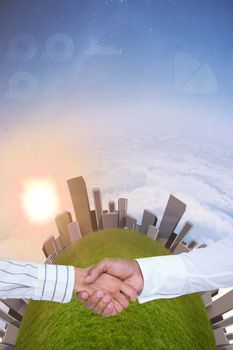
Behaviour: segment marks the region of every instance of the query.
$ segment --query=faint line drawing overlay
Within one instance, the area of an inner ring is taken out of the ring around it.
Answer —
[[[8,98],[13,98],[19,100],[25,100],[33,96],[34,95],[37,88],[37,79],[31,73],[22,71],[18,72],[11,76],[9,80],[9,89],[6,94],[7,99]]]
[[[62,62],[72,57],[72,56],[74,52],[74,44],[72,38],[68,35],[64,33],[56,33],[51,36],[48,39],[45,45],[45,59],[48,58],[58,62]]]
[[[192,56],[188,54],[181,52],[176,52],[175,57],[175,71],[174,88],[176,94],[214,94],[218,93],[218,86],[216,77],[212,69],[208,64],[200,62],[199,60]]]
[[[34,58],[37,52],[37,46],[36,41],[32,35],[25,33],[21,33],[14,36],[13,37],[10,42],[8,51],[6,56],[8,60],[11,60],[25,62],[29,61]]]
[[[122,55],[122,50],[121,48],[119,49],[113,46],[112,46],[101,44],[97,41],[93,41],[84,53],[85,55],[94,56],[118,56]]]

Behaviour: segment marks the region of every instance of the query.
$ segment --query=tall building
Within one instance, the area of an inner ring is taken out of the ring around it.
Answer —
[[[45,263],[46,264],[53,264],[54,261],[57,256],[57,254],[54,254],[50,255],[50,256],[46,258]]]
[[[115,202],[113,201],[109,201],[108,204],[109,212],[114,212],[115,210]]]
[[[54,236],[49,236],[51,237],[47,237],[49,238],[45,240],[43,244],[42,249],[46,258],[50,256],[51,255],[55,254],[57,252],[56,247],[55,240]]]
[[[77,221],[73,222],[72,222],[67,225],[67,229],[68,229],[69,236],[71,243],[73,243],[82,237],[79,225]]]
[[[146,234],[147,234],[148,229],[150,225],[151,225],[155,226],[157,222],[157,216],[152,212],[146,209],[145,209],[143,213],[142,221],[140,229],[140,231]]]
[[[181,242],[176,246],[176,247],[173,252],[174,256],[175,255],[185,252],[187,253],[191,251],[190,250],[187,246],[188,245],[186,245]]]
[[[12,346],[16,344],[16,342],[19,330],[19,326],[15,325],[12,323],[7,323],[6,327],[6,331],[4,336],[2,340],[2,345],[3,345],[2,349],[11,349],[15,348]]]
[[[222,327],[228,327],[233,325],[233,316],[229,316],[231,317],[228,317],[224,319],[223,318],[220,320],[216,322],[214,322],[213,327],[214,329]]]
[[[204,243],[202,244],[197,248],[206,248],[208,246]]]
[[[5,305],[9,308],[8,313],[9,315],[15,318],[20,322],[22,321],[23,317],[28,305],[28,301],[27,301],[24,299],[3,299],[5,300],[1,300],[1,308],[3,303]]]
[[[191,240],[187,245],[187,247],[190,249],[192,249],[199,243],[195,240]]]
[[[188,221],[186,221],[182,227],[180,231],[177,235],[175,239],[169,248],[170,248],[171,251],[175,251],[174,250],[179,243],[182,242],[182,241],[186,235],[190,232],[193,227],[193,226],[192,222]]]
[[[140,232],[140,225],[136,223],[134,229],[134,231]]]
[[[147,236],[155,240],[156,240],[159,232],[158,228],[157,228],[153,225],[149,225],[147,233]]]
[[[223,328],[217,328],[219,329],[215,329],[214,332],[215,341],[217,349],[224,350],[232,350],[232,345],[230,345],[229,339],[227,337],[226,330]]]
[[[64,249],[70,245],[71,243],[71,242],[68,230],[68,224],[72,223],[72,220],[71,213],[67,211],[65,211],[60,214],[56,216],[55,220],[60,237],[61,242],[62,246]]]
[[[133,230],[135,229],[135,226],[137,222],[137,219],[131,215],[129,214],[127,214],[126,219],[126,223],[125,225],[128,229]]]
[[[103,228],[102,221],[102,215],[103,211],[102,198],[101,193],[99,188],[94,188],[93,191],[94,205],[96,213],[98,228],[101,229]]]
[[[201,297],[203,302],[205,306],[206,307],[210,306],[213,302],[211,293],[209,292],[211,291],[208,291],[203,293],[202,292]]]
[[[111,213],[103,213],[102,216],[103,229],[110,228],[117,228],[118,226],[118,212],[115,212]]]
[[[58,254],[63,251],[63,248],[60,236],[55,239],[55,243],[57,254]]]
[[[186,209],[186,204],[181,201],[171,194],[165,209],[159,228],[159,241],[165,245],[177,226]]]
[[[86,184],[82,176],[70,179],[67,181],[72,201],[76,218],[76,221],[78,221],[82,235],[85,235],[93,231],[91,219],[90,207],[89,202]]]
[[[91,210],[90,215],[91,213],[91,220],[93,231],[97,231],[98,229],[97,219],[96,212],[95,210]]]
[[[118,205],[119,221],[119,227],[122,228],[124,227],[126,223],[127,209],[128,203],[128,199],[126,198],[119,198],[118,201]]]
[[[217,318],[215,317],[220,316],[229,311],[233,309],[233,290],[230,290],[229,292],[220,297],[211,304],[207,309],[208,315],[209,313],[209,318],[212,319]]]
[[[176,239],[177,235],[174,231],[170,236],[168,240],[167,239],[166,248],[170,249],[170,248]]]

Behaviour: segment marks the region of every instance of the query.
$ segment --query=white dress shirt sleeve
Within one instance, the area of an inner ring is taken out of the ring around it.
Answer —
[[[10,298],[19,299],[24,298],[29,299],[54,301],[64,303],[71,301],[75,278],[75,267],[69,266],[46,264],[37,264],[10,260],[8,261],[0,260],[0,299],[5,299]]]
[[[139,302],[142,303],[155,299],[162,298],[171,298],[186,294],[228,287],[233,287],[233,236],[229,236],[228,238],[220,240],[205,248],[195,249],[188,253],[182,253],[178,255],[172,255],[148,258],[136,259],[141,269],[144,280],[144,285],[143,289],[138,297]]]

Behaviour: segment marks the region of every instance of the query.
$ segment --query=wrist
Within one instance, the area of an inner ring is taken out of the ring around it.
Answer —
[[[86,270],[88,269],[84,269],[82,268],[76,267],[75,270],[75,274],[74,291],[76,293],[78,293],[86,288],[84,288],[84,283],[83,283],[85,276],[86,278],[87,273]]]
[[[144,280],[141,268],[138,262],[136,261],[138,260],[133,260],[134,265],[135,273],[137,277],[138,282],[137,287],[137,293],[140,294],[143,289],[144,285]]]

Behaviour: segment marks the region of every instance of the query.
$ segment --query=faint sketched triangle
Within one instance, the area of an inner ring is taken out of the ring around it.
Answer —
[[[200,62],[194,57],[185,53],[177,52],[175,55],[175,92],[178,94],[214,94],[218,92],[218,86],[216,78],[214,73],[210,66],[206,64]]]

